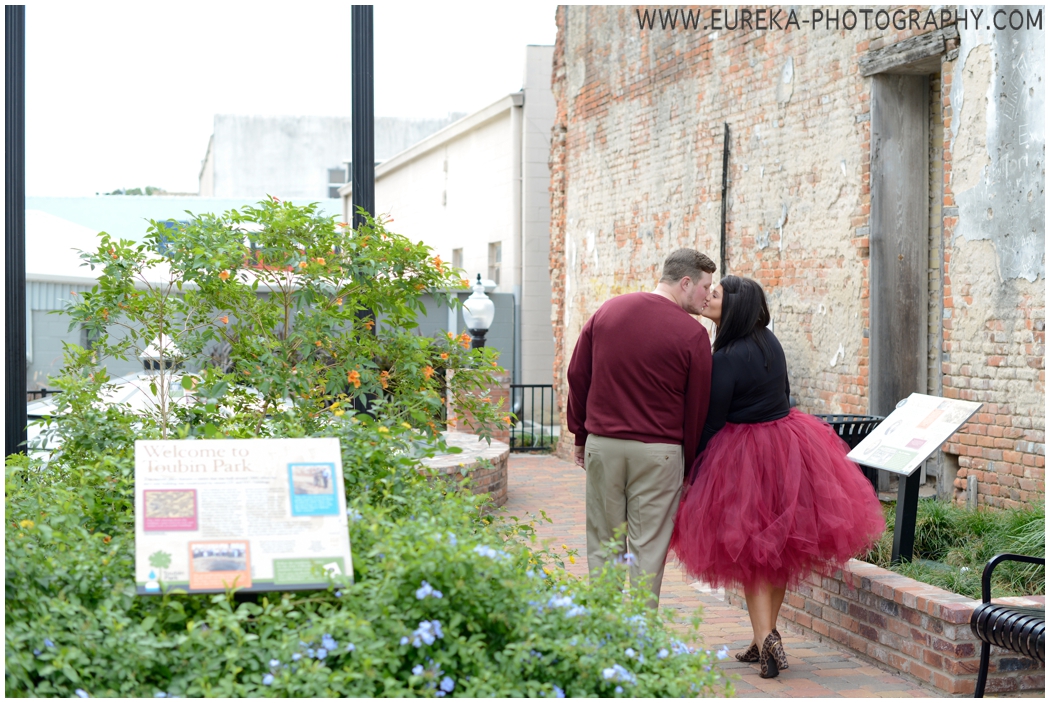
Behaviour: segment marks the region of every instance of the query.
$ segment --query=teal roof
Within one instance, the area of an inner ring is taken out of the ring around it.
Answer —
[[[71,197],[26,196],[26,210],[39,210],[96,231],[104,231],[119,238],[139,241],[145,236],[148,226],[146,220],[189,220],[186,210],[195,214],[211,213],[215,214],[257,203],[259,199],[243,198],[220,198],[173,196],[118,196]],[[297,200],[296,203],[318,202],[321,213],[342,218],[342,201],[338,199]]]

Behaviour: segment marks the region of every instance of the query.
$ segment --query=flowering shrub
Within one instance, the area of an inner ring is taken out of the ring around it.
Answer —
[[[302,296],[338,295],[376,313],[382,328],[376,335],[356,313],[328,320],[311,316],[335,315],[339,305],[297,307],[288,334],[268,332],[273,311],[246,293],[246,244],[217,236],[240,216],[232,214],[221,228],[202,222],[193,248],[177,235],[166,241],[172,270],[197,287],[180,296],[158,288],[143,289],[120,278],[153,254],[119,242],[88,258],[108,268],[98,288],[73,311],[84,321],[108,320],[98,349],[69,349],[61,413],[50,420],[60,440],[47,463],[15,455],[6,462],[6,562],[5,693],[10,696],[435,696],[690,696],[731,691],[715,665],[719,655],[693,650],[675,637],[666,617],[645,608],[649,592],[623,589],[626,564],[610,564],[602,578],[582,582],[568,575],[554,551],[535,547],[533,525],[484,510],[486,499],[435,479],[418,460],[437,451],[431,434],[432,365],[481,367],[492,360],[451,340],[429,340],[409,335],[411,299],[392,306],[368,286],[410,297],[419,283],[396,290],[393,273],[436,285],[443,276],[391,260],[397,254],[422,264],[428,254],[375,226],[313,248],[310,233],[330,234],[334,225],[275,204],[249,214],[296,232],[296,249],[258,237],[259,267],[318,278],[296,284]],[[334,579],[326,590],[295,593],[137,596],[134,587],[133,441],[166,435],[176,437],[333,436],[341,441],[354,577]],[[107,353],[129,353],[134,345],[162,332],[177,341],[190,374],[167,376],[172,399],[183,389],[196,401],[158,406],[142,414],[96,402],[107,381],[99,362]],[[361,247],[385,251],[390,269],[347,279],[328,270],[346,263],[347,236]],[[246,326],[229,340],[228,366],[201,365],[218,326]],[[357,390],[373,394],[370,414],[354,412],[351,401]],[[143,332],[107,336],[118,319]],[[162,309],[169,325],[148,328]],[[236,380],[243,366],[252,385]]]

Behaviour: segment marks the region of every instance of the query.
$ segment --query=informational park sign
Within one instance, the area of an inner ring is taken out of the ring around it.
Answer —
[[[247,592],[297,590],[327,588],[330,576],[353,576],[339,440],[334,438],[308,439],[194,440],[141,440],[136,442],[135,469],[136,583],[139,594],[158,594],[176,589],[191,593],[216,593],[231,588]]]
[[[982,403],[963,401],[914,393],[899,403],[894,411],[848,454],[848,458],[857,463],[906,476],[910,475],[981,407]]]

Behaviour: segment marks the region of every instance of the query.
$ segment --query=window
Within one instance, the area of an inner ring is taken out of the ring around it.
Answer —
[[[349,164],[345,164],[337,168],[330,168],[327,170],[328,176],[328,197],[337,200],[340,196],[337,190],[348,182],[347,173]]]
[[[498,286],[500,282],[501,258],[502,242],[494,242],[489,244],[488,265],[488,278],[492,280]]]
[[[458,248],[452,250],[452,265],[454,268],[461,269],[463,268],[463,248]]]

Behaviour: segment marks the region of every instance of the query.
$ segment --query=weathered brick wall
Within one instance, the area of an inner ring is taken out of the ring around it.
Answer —
[[[552,137],[551,248],[556,395],[564,409],[566,367],[583,322],[610,296],[654,287],[663,258],[676,247],[691,245],[719,260],[720,201],[724,123],[731,131],[726,251],[729,272],[754,278],[765,286],[777,334],[787,353],[792,391],[804,410],[815,413],[864,413],[868,412],[870,80],[859,75],[858,57],[921,32],[916,30],[744,31],[640,30],[633,7],[567,7],[559,10],[552,88],[558,105]],[[967,121],[952,125],[952,111],[979,106],[976,86],[969,89],[967,102],[951,94],[960,53],[951,46],[934,87],[942,112],[943,165],[942,272],[931,267],[931,334],[944,337],[929,363],[943,371],[928,390],[984,402],[983,413],[951,439],[942,483],[963,487],[970,471],[980,476],[982,504],[1011,506],[1043,494],[1043,273],[1031,280],[1001,273],[1001,241],[955,231],[960,215],[954,199],[953,168],[964,151],[972,172],[982,145],[967,135],[980,127]],[[1037,173],[1043,158],[1040,107],[1037,152],[1024,168]],[[563,426],[560,453],[565,454],[573,438]],[[966,79],[987,89],[991,77],[978,75]],[[1042,258],[1041,230],[1036,254]],[[983,295],[969,289],[979,282]]]
[[[1031,35],[998,32],[979,38],[974,27],[960,29],[961,45],[957,58],[942,65],[944,146],[943,227],[944,232],[942,377],[944,396],[985,403],[979,414],[943,447],[959,468],[954,484],[957,499],[963,502],[967,476],[978,477],[978,505],[1016,507],[1045,501],[1045,347],[1044,146],[1042,32],[1037,45],[1029,47]]]

